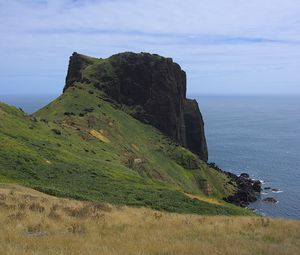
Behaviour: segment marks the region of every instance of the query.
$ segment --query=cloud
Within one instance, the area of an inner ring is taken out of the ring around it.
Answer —
[[[266,90],[273,91],[272,84],[289,80],[287,90],[295,90],[295,84],[300,84],[300,78],[296,70],[300,65],[300,4],[298,0],[254,0],[250,1],[242,0],[167,0],[163,1],[149,0],[51,0],[27,0],[8,1],[0,0],[0,52],[2,57],[0,63],[0,75],[7,78],[16,75],[10,88],[15,89],[22,87],[25,82],[35,84],[34,76],[44,76],[45,80],[37,91],[60,91],[63,84],[68,58],[74,50],[89,55],[105,57],[120,51],[149,51],[172,57],[188,72],[191,90],[197,92],[214,90],[220,83],[225,84],[220,92],[232,91],[251,92],[253,88],[252,83],[260,84],[255,91]],[[0,82],[1,90],[6,88],[8,80]],[[50,73],[58,78],[49,78]]]
[[[262,37],[272,37],[290,39],[300,36],[294,33],[294,29],[299,30],[298,24],[299,20],[300,5],[297,0],[255,0],[251,1],[239,0],[189,0],[185,1],[173,0],[158,1],[142,0],[79,1],[54,0],[50,1],[10,1],[2,5],[2,21],[10,23],[10,27],[18,30],[37,29],[66,29],[91,30],[95,29],[104,30],[138,31],[144,33],[217,34],[227,34],[232,36],[243,35]]]

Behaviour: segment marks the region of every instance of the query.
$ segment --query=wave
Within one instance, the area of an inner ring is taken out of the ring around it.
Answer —
[[[282,190],[278,190],[274,191],[272,190],[273,193],[282,193],[283,191]]]

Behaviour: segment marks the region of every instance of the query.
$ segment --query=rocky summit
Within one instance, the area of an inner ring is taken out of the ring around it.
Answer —
[[[133,117],[145,123],[152,125],[181,145],[187,148],[196,154],[204,161],[208,161],[208,151],[205,136],[203,119],[196,100],[191,100],[186,98],[186,74],[176,62],[175,64],[171,58],[165,58],[155,54],[126,52],[114,55],[106,59],[102,59],[90,58],[74,52],[70,58],[69,65],[64,92],[69,88],[77,85],[92,86],[105,93],[107,100],[114,102],[115,104],[124,106]]]

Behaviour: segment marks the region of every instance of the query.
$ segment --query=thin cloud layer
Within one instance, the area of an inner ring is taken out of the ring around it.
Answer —
[[[300,65],[300,2],[296,0],[255,0],[251,1],[239,0],[189,0],[185,1],[171,0],[160,1],[140,0],[76,0],[5,1],[0,0],[0,49],[1,55],[0,68],[1,80],[0,84],[1,94],[18,92],[39,93],[60,92],[63,85],[69,55],[74,51],[89,55],[104,57],[123,51],[147,51],[173,57],[188,73],[190,93],[300,93],[300,75],[298,70]]]

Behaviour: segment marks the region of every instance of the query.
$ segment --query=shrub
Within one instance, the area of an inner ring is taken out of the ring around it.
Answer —
[[[55,211],[54,210],[50,210],[50,213],[48,214],[48,218],[55,220],[60,220],[61,219],[61,215],[59,214]]]
[[[52,132],[57,135],[61,135],[61,131],[57,129],[51,129]]]
[[[30,210],[32,211],[41,213],[45,211],[45,208],[38,203],[37,202],[33,202],[29,207]]]
[[[70,233],[77,234],[82,234],[86,233],[86,228],[84,224],[73,223],[67,228]]]
[[[76,218],[85,218],[89,216],[90,212],[90,207],[88,206],[85,206],[78,208],[64,207],[63,209],[65,213],[69,216]]]

